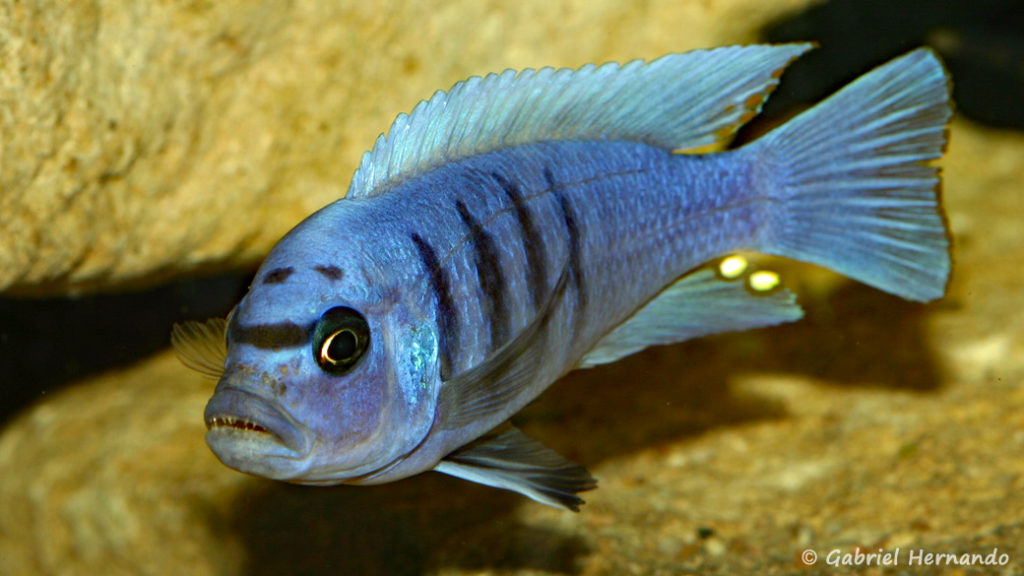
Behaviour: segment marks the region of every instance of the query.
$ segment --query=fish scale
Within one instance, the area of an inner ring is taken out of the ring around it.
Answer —
[[[712,262],[741,249],[817,264],[907,299],[927,302],[943,295],[950,268],[949,239],[936,194],[938,172],[929,162],[941,156],[950,112],[947,77],[934,53],[918,49],[872,71],[754,142],[730,151],[697,155],[698,150],[721,149],[740,126],[757,113],[788,63],[811,47],[806,44],[725,48],[664,56],[656,61],[502,73],[465,81],[402,114],[364,157],[346,197],[319,210],[289,232],[267,256],[249,291],[229,318],[174,327],[171,339],[186,365],[220,379],[205,412],[208,445],[225,464],[244,472],[304,484],[378,484],[432,470],[519,493],[549,505],[578,511],[582,492],[597,486],[589,472],[515,429],[508,419],[566,372],[614,361],[653,345],[798,320],[804,313],[776,275],[754,270],[740,257],[718,272]]]

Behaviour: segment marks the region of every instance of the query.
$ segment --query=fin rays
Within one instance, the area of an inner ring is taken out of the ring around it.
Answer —
[[[750,290],[750,280],[757,271],[751,268],[731,278],[724,278],[707,265],[684,276],[668,287],[608,334],[578,362],[577,368],[586,368],[615,361],[653,345],[668,344],[717,333],[750,329],[794,321],[802,317],[802,311],[791,292],[783,288],[776,288],[768,293],[752,294]]]
[[[930,301],[943,295],[950,268],[948,233],[938,203],[939,170],[927,163],[941,156],[945,145],[946,125],[950,115],[948,81],[940,62],[930,50],[920,48],[869,72],[820,103],[745,148],[772,165],[768,196],[782,201],[775,204],[781,207],[758,250],[818,264],[910,300]]]
[[[435,467],[437,471],[494,487],[518,492],[536,501],[552,506],[577,511],[584,502],[577,493],[596,488],[596,481],[584,467],[574,464],[539,442],[528,437],[517,429],[510,426],[504,431],[481,439],[449,455]]]
[[[450,161],[504,147],[535,142],[567,139],[640,141],[668,149],[691,149],[714,144],[729,138],[739,126],[754,116],[779,79],[781,69],[812,46],[808,44],[737,46],[669,55],[647,63],[638,60],[623,64],[586,65],[576,70],[548,68],[506,72],[471,78],[418,104],[411,114],[399,114],[386,135],[379,136],[373,149],[364,155],[347,194],[351,197],[373,196],[394,183]]]
[[[564,293],[569,275],[567,268],[562,273],[543,308],[538,311],[533,321],[525,327],[511,340],[478,365],[459,374],[442,386],[439,404],[442,414],[444,428],[451,430],[474,424],[480,420],[492,418],[504,408],[535,376],[544,349],[534,341],[546,325]]]
[[[227,356],[227,350],[225,338],[227,326],[227,321],[222,318],[211,318],[205,322],[189,321],[175,324],[172,328],[171,339],[172,345],[179,359],[185,366],[206,376],[213,378],[219,378],[223,374]]]

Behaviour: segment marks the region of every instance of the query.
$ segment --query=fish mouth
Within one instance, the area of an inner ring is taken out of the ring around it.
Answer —
[[[270,477],[280,477],[286,475],[286,469],[294,468],[294,460],[303,459],[308,451],[305,429],[274,402],[258,394],[233,387],[219,387],[206,406],[204,417],[207,429],[206,441],[218,458],[228,466],[244,472]],[[281,460],[293,462],[287,464]]]
[[[273,435],[277,441],[281,441],[281,439],[275,435],[266,428],[253,421],[236,416],[220,415],[215,415],[206,421],[207,429],[225,427],[254,432]]]

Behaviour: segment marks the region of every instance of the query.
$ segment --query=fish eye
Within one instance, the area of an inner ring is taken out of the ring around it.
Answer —
[[[365,353],[370,341],[370,332],[365,318],[356,310],[346,307],[337,307],[326,310],[316,325],[313,337],[313,353],[318,366],[325,372],[331,375],[338,376],[346,373],[354,367]]]

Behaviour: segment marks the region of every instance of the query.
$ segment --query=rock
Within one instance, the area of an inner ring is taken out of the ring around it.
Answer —
[[[49,397],[22,418],[11,423],[0,438],[0,475],[5,479],[0,487],[0,573],[10,575],[33,574],[169,574],[186,565],[193,574],[236,574],[242,552],[238,541],[220,534],[230,502],[230,495],[252,479],[226,471],[204,447],[202,409],[214,383],[185,373],[171,353],[128,370],[115,372]]]
[[[386,9],[378,4],[324,0],[300,3],[228,1],[208,3],[145,3],[133,6],[108,0],[19,2],[2,0],[3,65],[0,69],[0,141],[4,145],[0,179],[0,290],[33,295],[71,292],[153,282],[190,271],[249,265],[258,260],[285,231],[316,209],[344,195],[359,158],[399,112],[411,110],[415,103],[467,76],[512,67],[577,66],[587,62],[657,56],[670,51],[752,41],[758,24],[808,1],[723,0],[629,7],[613,2],[582,2],[555,9],[548,3],[485,4],[466,0],[444,4],[395,3]]]

